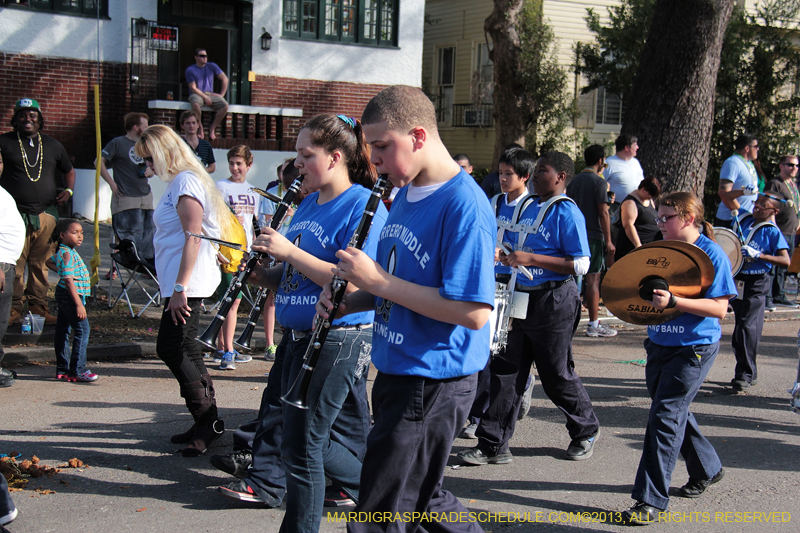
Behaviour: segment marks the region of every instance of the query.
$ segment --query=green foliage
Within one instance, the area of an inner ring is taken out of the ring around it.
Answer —
[[[568,89],[568,73],[557,61],[557,43],[553,30],[543,19],[542,0],[526,0],[519,17],[518,30],[520,37],[520,66],[517,76],[523,86],[529,102],[533,104],[529,129],[526,135],[526,148],[533,153],[542,153],[549,150],[562,149],[565,144],[569,143],[568,129],[574,122],[577,112],[574,100]]]
[[[581,90],[585,94],[602,86],[612,93],[620,96],[624,101],[632,87],[639,64],[639,60],[644,50],[654,11],[655,0],[624,0],[620,5],[607,8],[611,24],[603,26],[598,15],[593,8],[588,8],[586,20],[588,29],[596,35],[596,42],[588,43],[578,43],[575,48],[577,62],[576,71],[589,79],[589,85]]]
[[[800,67],[800,51],[794,43],[799,34],[800,3],[795,0],[764,0],[756,4],[752,13],[736,7],[725,34],[716,86],[715,115],[705,190],[708,209],[712,209],[717,193],[720,169],[724,160],[732,154],[734,138],[743,131],[758,135],[760,148],[759,159],[767,179],[779,175],[777,161],[781,155],[796,152],[800,137],[797,130],[800,97],[796,89]],[[609,8],[610,24],[604,27],[593,9],[587,9],[587,25],[597,38],[597,44],[586,44],[576,47],[577,69],[591,81],[585,92],[604,86],[611,92],[625,96],[631,89],[646,40],[657,0],[624,0],[618,7]]]

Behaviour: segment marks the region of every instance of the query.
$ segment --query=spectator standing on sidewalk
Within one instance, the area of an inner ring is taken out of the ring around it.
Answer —
[[[22,251],[25,242],[26,228],[17,210],[13,197],[0,186],[0,212],[5,213],[0,219],[0,342],[6,333],[12,302],[16,263]],[[14,371],[0,368],[0,387],[12,386],[16,377]],[[0,344],[0,363],[4,356],[2,344]],[[0,507],[0,515],[4,515],[2,506]]]
[[[780,212],[775,216],[775,221],[790,249],[789,255],[794,248],[795,235],[800,227],[800,194],[796,180],[798,172],[798,157],[794,155],[785,155],[781,157],[779,165],[780,171],[779,177],[768,181],[764,191],[774,193],[780,198],[788,201],[781,203]],[[793,307],[798,307],[795,303],[787,298],[784,287],[787,272],[787,268],[776,264],[772,269],[773,278],[770,290],[767,294],[766,306],[771,308],[770,304]]]

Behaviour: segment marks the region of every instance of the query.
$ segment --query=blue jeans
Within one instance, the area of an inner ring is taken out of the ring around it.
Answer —
[[[57,287],[55,293],[58,311],[54,342],[57,366],[57,373],[72,376],[77,376],[85,371],[87,354],[86,353],[90,332],[88,317],[82,320],[78,320],[76,304],[65,288]],[[71,351],[69,345],[70,331],[75,332]]]
[[[283,438],[281,449],[286,475],[286,513],[280,529],[281,533],[298,532],[318,532],[322,515],[326,473],[338,487],[357,499],[361,472],[361,463],[370,427],[370,419],[366,393],[366,379],[372,336],[371,328],[357,330],[330,330],[309,386],[306,410],[284,405]],[[290,344],[284,362],[282,388],[284,395],[290,389],[301,369],[309,337]],[[346,444],[331,437],[333,432],[352,442]],[[361,442],[358,455],[353,453],[353,440]]]
[[[689,410],[691,404],[712,366],[719,349],[719,342],[707,345],[685,346],[661,346],[647,339],[644,344],[647,353],[646,384],[652,401],[645,435],[643,452],[632,491],[632,498],[660,509],[667,509],[669,504],[669,490],[672,474],[676,465],[678,453],[684,458],[690,478],[708,481],[721,470],[721,462],[712,445],[702,434],[695,418]]]

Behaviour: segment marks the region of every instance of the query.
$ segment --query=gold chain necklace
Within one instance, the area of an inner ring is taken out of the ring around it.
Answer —
[[[24,148],[21,140],[21,136],[17,132],[21,152],[25,165],[25,172],[30,181],[34,182],[38,182],[41,177],[43,164],[42,158],[43,154],[43,146],[40,133],[36,133],[39,141],[36,160],[32,165],[28,160],[27,154]],[[38,176],[34,180],[29,173],[28,167],[32,168],[39,165]]]

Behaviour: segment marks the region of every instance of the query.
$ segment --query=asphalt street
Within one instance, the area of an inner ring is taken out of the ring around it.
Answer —
[[[278,531],[284,511],[239,503],[222,497],[215,488],[233,480],[211,466],[207,457],[182,458],[168,439],[192,424],[170,373],[157,358],[92,361],[90,368],[102,376],[95,384],[56,383],[53,363],[40,362],[16,367],[19,378],[13,387],[0,389],[3,423],[0,432],[0,453],[20,452],[25,459],[35,455],[52,467],[76,457],[88,465],[80,469],[65,469],[52,478],[31,479],[26,489],[12,493],[20,513],[10,532],[215,532]],[[586,385],[603,428],[593,458],[582,462],[565,461],[564,452],[569,442],[562,415],[536,386],[530,415],[520,423],[512,442],[513,464],[447,468],[444,485],[480,518],[484,531],[619,531],[627,528],[602,522],[608,511],[619,511],[631,506],[630,492],[639,459],[649,404],[644,384],[644,367],[631,361],[643,359],[644,328],[624,325],[615,339],[588,339],[580,328],[574,340],[576,367]],[[796,343],[800,312],[772,314],[765,326],[759,363],[759,385],[745,393],[733,394],[728,386],[735,362],[730,347],[731,319],[724,324],[723,348],[692,409],[722,459],[727,475],[697,500],[673,498],[667,522],[650,525],[648,531],[800,532],[800,417],[789,410],[788,388],[793,384],[798,358]],[[231,451],[231,430],[254,416],[271,364],[257,358],[233,371],[210,370],[216,381],[218,399],[227,434],[212,446],[213,454]],[[336,515],[323,515],[321,531],[343,531],[345,527]],[[688,480],[684,465],[680,460],[671,485],[680,486]],[[452,454],[476,442],[457,439]]]

